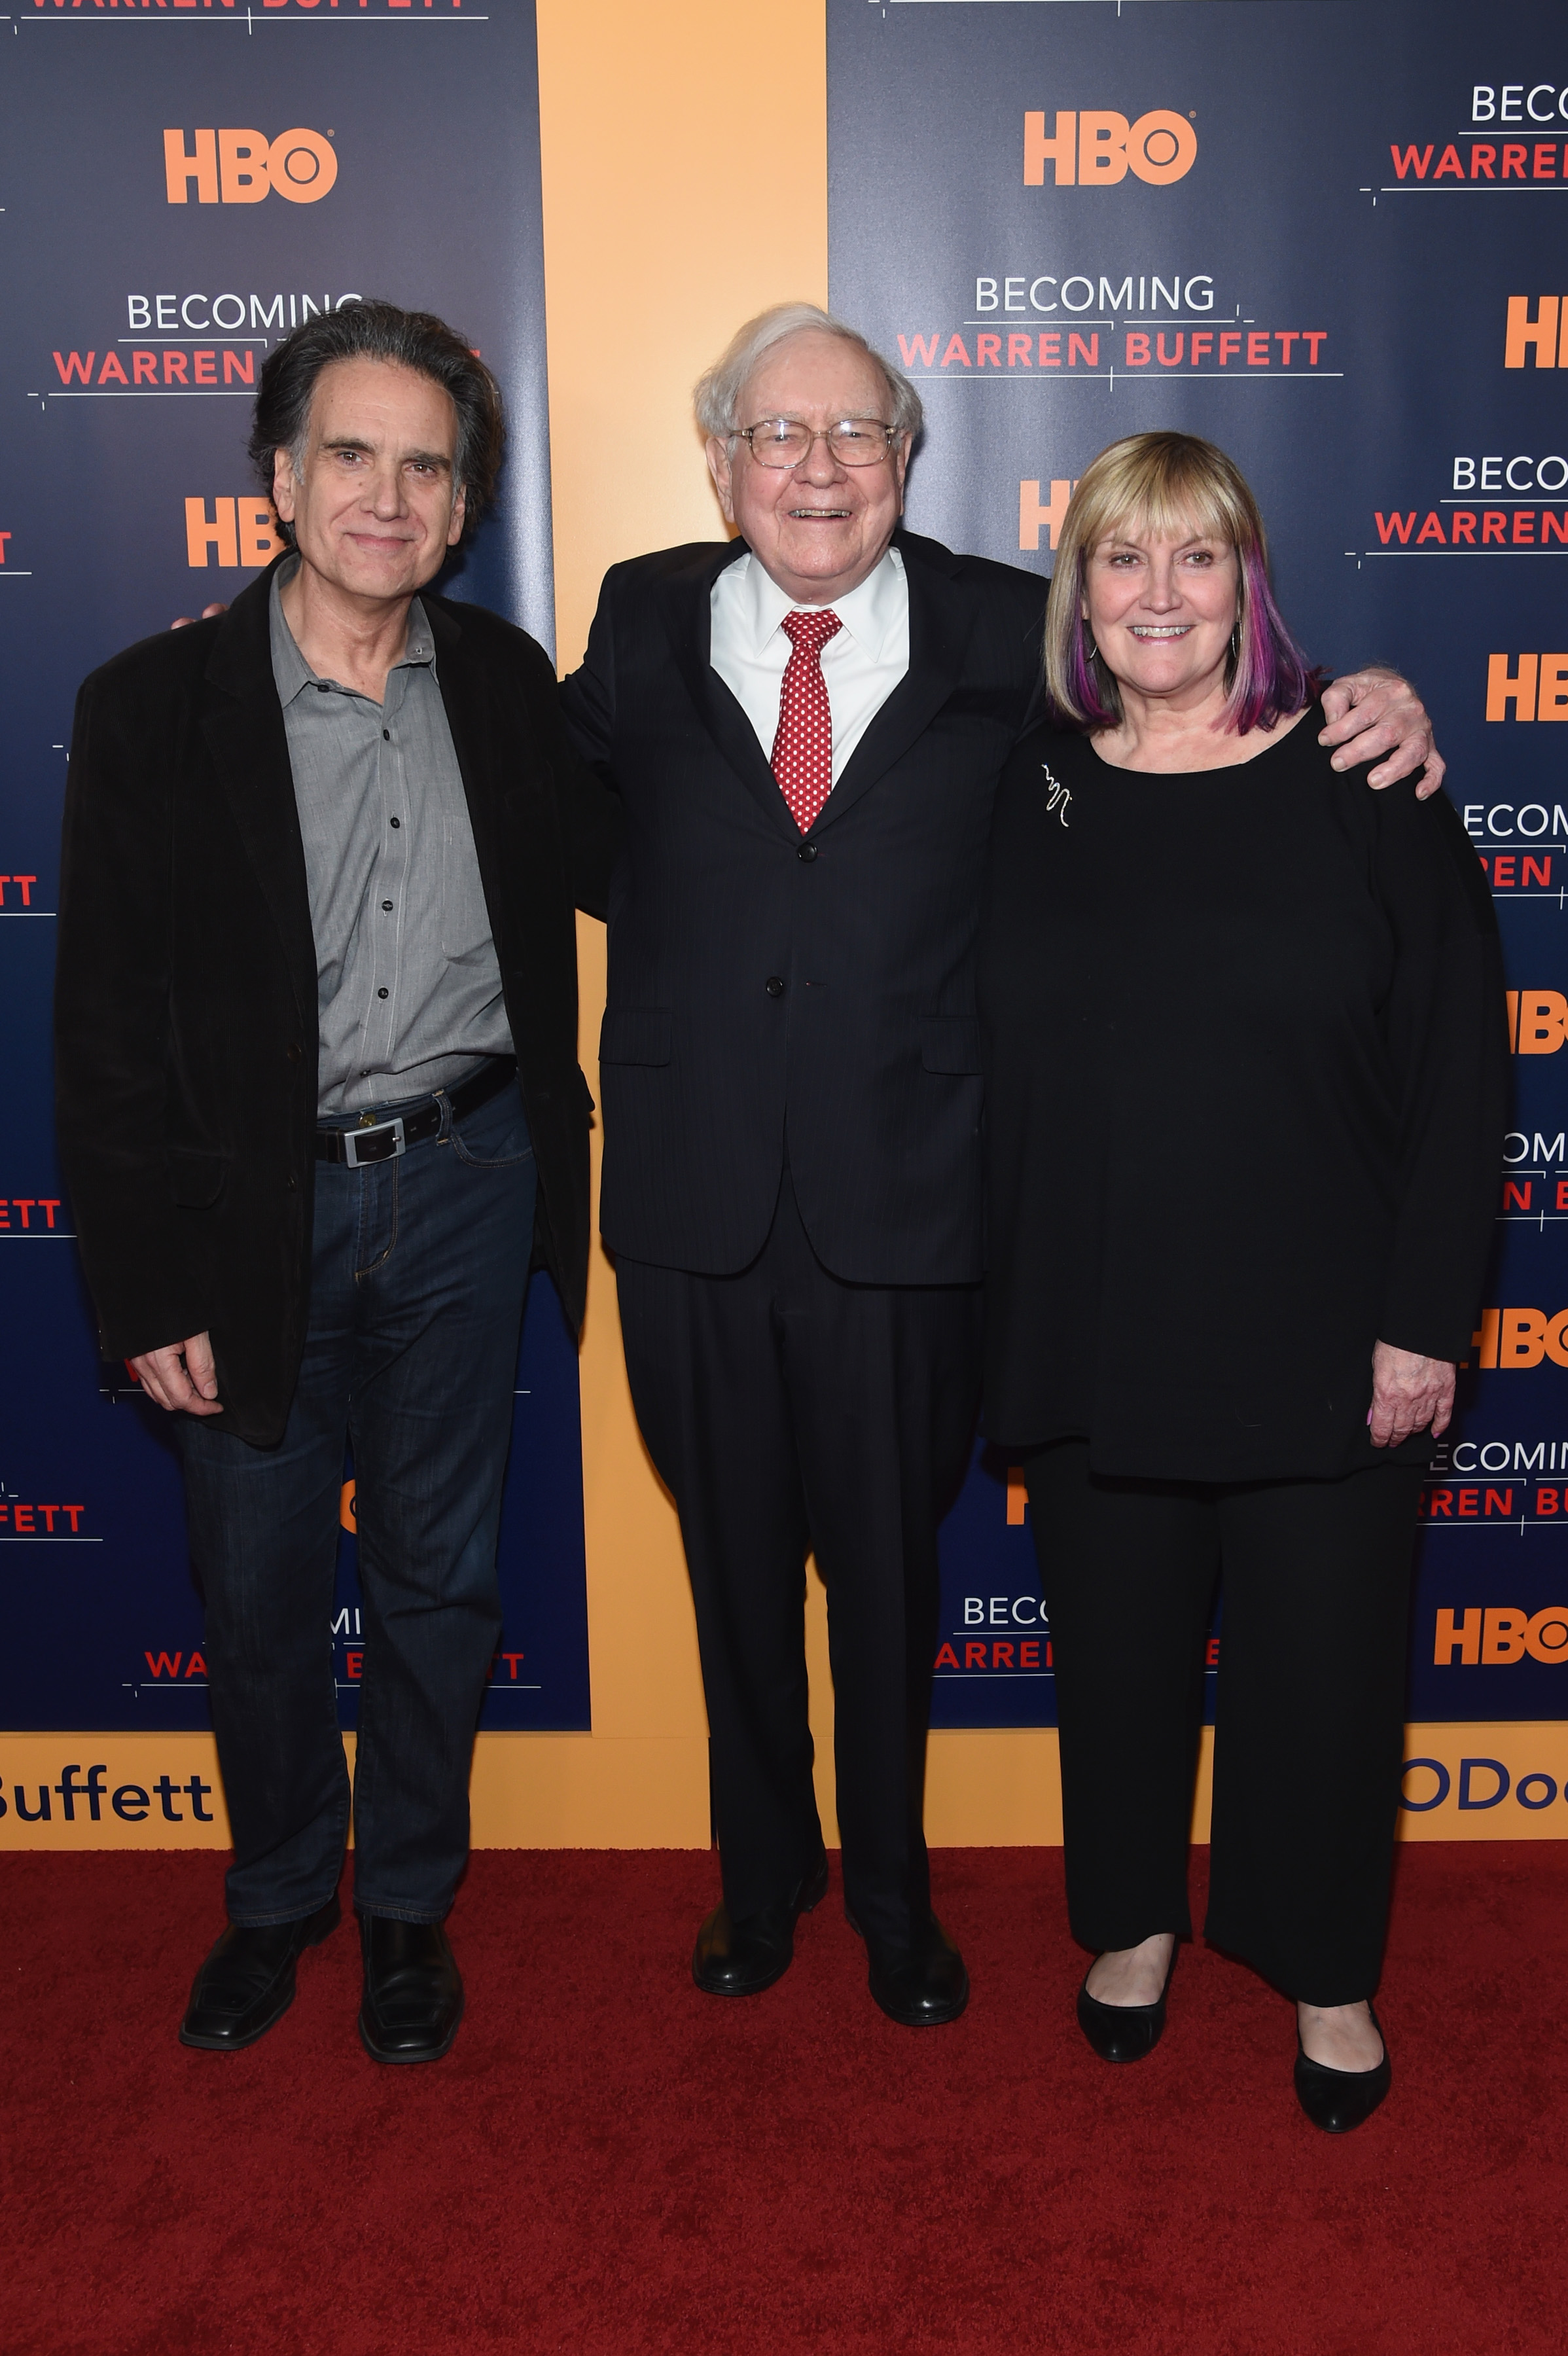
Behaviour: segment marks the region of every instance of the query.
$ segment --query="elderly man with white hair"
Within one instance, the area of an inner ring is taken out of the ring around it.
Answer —
[[[697,1986],[717,1996],[757,1993],[789,1967],[797,1920],[825,1894],[827,1864],[813,1789],[803,1629],[804,1559],[811,1549],[827,1586],[845,1905],[868,1950],[871,1995],[892,2019],[915,2027],[955,2019],[969,1997],[963,1960],[933,1913],[922,1825],[926,1735],[939,1605],[937,1527],[964,1473],[976,1417],[980,1364],[982,1077],[974,970],[982,874],[996,779],[1040,685],[1044,579],[905,532],[902,490],[922,411],[915,387],[851,328],[811,305],[788,304],[747,324],[697,387],[697,412],[731,541],[688,545],[618,565],[606,578],[584,665],[564,687],[568,727],[625,802],[628,838],[610,898],[608,999],[599,1052],[607,1137],[601,1230],[614,1256],[633,1402],[654,1463],[676,1499],[696,1605],[724,1890],[693,1958]],[[1356,761],[1390,754],[1377,782],[1410,773],[1432,754],[1424,713],[1392,675],[1360,674],[1329,692]]]

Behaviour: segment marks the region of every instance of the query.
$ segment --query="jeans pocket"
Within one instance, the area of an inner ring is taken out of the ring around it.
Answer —
[[[482,1107],[459,1127],[450,1130],[448,1140],[458,1160],[476,1169],[519,1168],[532,1159],[533,1151],[525,1116],[520,1101],[502,1099],[494,1106]]]

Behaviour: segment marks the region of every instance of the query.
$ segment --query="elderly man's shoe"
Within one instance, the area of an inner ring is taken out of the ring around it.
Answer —
[[[231,1923],[218,1939],[196,1976],[189,2003],[178,2033],[181,2044],[208,2051],[237,2051],[255,2042],[275,2024],[295,1999],[296,1960],[305,1948],[323,1942],[338,1925],[340,1910],[337,1896],[308,1917],[275,1924],[254,1926]]]
[[[886,1952],[868,1946],[870,1994],[886,2015],[899,2024],[914,2027],[940,2025],[958,2019],[969,2001],[970,1983],[961,1954],[934,1914],[907,1951]]]
[[[1391,2088],[1391,2069],[1385,2040],[1382,2059],[1369,2072],[1343,2072],[1311,2060],[1302,2048],[1298,2027],[1298,2046],[1294,2067],[1294,2087],[1300,2106],[1313,2124],[1329,2134],[1344,2134],[1359,2126],[1383,2101]],[[1368,2005],[1374,2028],[1383,2036],[1374,2008]]]
[[[376,1916],[360,1916],[364,1990],[358,2028],[367,2052],[379,2062],[400,2064],[437,2061],[449,2051],[463,2017],[465,2003],[463,1982],[442,1924],[435,1922],[413,1922]]]
[[[700,1989],[721,1997],[743,1997],[759,1993],[780,1978],[792,1961],[794,1926],[800,1915],[813,1911],[826,1893],[828,1869],[823,1850],[789,1903],[735,1920],[723,1902],[703,1923],[693,1955],[693,1977]]]

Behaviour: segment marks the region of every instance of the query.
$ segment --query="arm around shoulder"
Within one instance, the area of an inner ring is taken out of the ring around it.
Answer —
[[[569,889],[576,907],[601,919],[607,915],[610,878],[620,849],[624,818],[623,805],[603,769],[584,757],[577,732],[569,726],[565,695],[571,681],[558,685],[547,656],[535,647],[536,665],[531,685],[535,691],[532,697],[542,733],[542,748],[553,776]]]
[[[1374,762],[1364,781],[1376,790],[1422,772],[1416,793],[1423,800],[1439,791],[1446,766],[1436,750],[1430,718],[1412,684],[1396,672],[1374,666],[1336,679],[1322,692],[1326,725],[1318,736],[1319,744],[1336,748],[1332,766],[1343,772]]]
[[[564,724],[580,755],[607,782],[611,778],[610,759],[616,721],[615,599],[617,567],[605,577],[582,664],[561,681],[560,697]]]

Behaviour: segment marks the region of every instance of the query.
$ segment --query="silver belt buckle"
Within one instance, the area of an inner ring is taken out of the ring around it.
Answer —
[[[369,1127],[344,1131],[344,1161],[348,1167],[371,1166],[384,1160],[399,1158],[406,1151],[403,1119],[399,1117]],[[394,1143],[392,1154],[372,1156],[371,1163],[361,1165],[360,1148],[368,1140],[386,1134],[389,1130],[394,1134]]]

